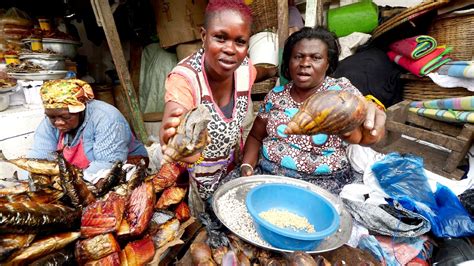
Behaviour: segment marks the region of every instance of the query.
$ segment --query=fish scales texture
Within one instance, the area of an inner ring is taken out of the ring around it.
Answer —
[[[97,201],[90,205],[85,208],[81,220],[81,233],[84,238],[91,237],[96,235],[105,233],[114,232],[118,230],[120,226],[123,216],[125,209],[125,199],[115,193],[111,192],[106,200],[101,201]]]
[[[20,202],[0,204],[0,233],[31,233],[73,228],[78,225],[81,213],[82,212],[62,205],[54,204],[39,204],[31,201],[29,202]]]
[[[129,198],[127,206],[127,214],[126,218],[130,226],[130,231],[131,235],[139,235],[144,232],[148,225],[152,217],[153,213],[153,208],[155,203],[156,197],[151,182],[145,182],[133,190]]]
[[[65,249],[54,252],[39,259],[30,263],[29,266],[50,266],[69,265],[73,265],[74,255],[73,251],[70,247]]]
[[[55,161],[51,161],[39,159],[28,158],[6,159],[2,151],[0,149],[0,160],[9,162],[13,164],[22,169],[35,174],[52,175],[59,175],[59,170],[58,163]]]
[[[81,200],[79,194],[74,185],[73,173],[72,172],[69,168],[68,164],[62,154],[58,154],[58,163],[60,172],[60,176],[62,177],[61,187],[62,186],[65,192],[69,197],[73,206],[78,207],[81,205]]]
[[[110,234],[106,234],[98,235],[94,237],[79,241],[76,243],[75,254],[76,260],[81,264],[82,264],[88,261],[98,260],[111,254],[120,251],[120,247],[118,243],[113,235],[109,233]]]
[[[125,175],[124,171],[122,169],[123,163],[120,161],[116,161],[107,175],[99,180],[94,186],[97,188],[96,195],[98,197],[105,195],[110,189],[119,183],[123,178],[124,180]]]
[[[35,241],[28,247],[22,250],[19,254],[15,254],[14,257],[9,259],[9,263],[12,265],[25,265],[29,262],[61,249],[74,241],[80,237],[80,233],[76,232],[70,232],[66,233],[61,233],[47,236],[41,239]]]
[[[60,191],[52,189],[44,189],[32,192],[31,191],[15,194],[0,196],[0,204],[8,203],[19,202],[33,201],[37,203],[52,203],[57,201],[63,197],[64,193]]]
[[[181,202],[185,195],[187,190],[185,188],[175,187],[170,187],[164,190],[164,191],[157,202],[155,206],[156,209],[165,209],[174,204]]]
[[[153,236],[153,240],[157,249],[161,247],[170,241],[174,239],[175,239],[178,234],[180,223],[178,219],[177,218],[173,218],[160,226],[157,233]]]
[[[20,249],[21,248],[28,246],[33,240],[35,238],[35,234],[6,234],[1,236],[0,241],[0,262],[4,261],[5,260],[16,251]]]
[[[122,251],[122,258],[126,258],[126,262],[123,263],[130,266],[133,265],[144,265],[149,262],[152,261],[155,254],[155,247],[151,238],[147,237],[140,240],[138,240],[128,243]]]

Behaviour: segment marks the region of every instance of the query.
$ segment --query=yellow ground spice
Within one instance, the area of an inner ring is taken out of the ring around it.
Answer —
[[[270,209],[270,210],[259,213],[259,216],[263,219],[276,226],[282,228],[289,228],[295,230],[302,230],[308,233],[315,233],[314,225],[310,224],[307,218],[298,215],[290,212],[286,210],[274,209]]]

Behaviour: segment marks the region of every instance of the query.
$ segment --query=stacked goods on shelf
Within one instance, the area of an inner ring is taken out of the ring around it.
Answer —
[[[29,36],[33,24],[27,14],[20,10],[14,7],[12,7],[5,12],[0,18],[0,61],[3,61],[4,54],[12,55],[16,55],[19,50],[23,47],[22,39]]]

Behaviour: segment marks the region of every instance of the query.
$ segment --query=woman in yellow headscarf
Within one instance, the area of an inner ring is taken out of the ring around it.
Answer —
[[[111,105],[99,100],[94,100],[94,95],[91,86],[82,80],[74,79],[67,80],[55,80],[44,83],[40,91],[46,116],[37,129],[35,133],[33,146],[28,156],[32,158],[47,158],[52,159],[55,151],[61,150],[66,160],[77,167],[85,170],[85,179],[91,178],[97,171],[111,167],[112,163],[117,160],[124,161],[128,159],[144,158],[148,159],[148,155],[142,143],[135,139],[128,123],[120,112]]]

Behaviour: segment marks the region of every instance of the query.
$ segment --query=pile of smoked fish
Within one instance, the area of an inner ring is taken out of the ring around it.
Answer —
[[[178,178],[183,169],[172,163],[164,164],[156,174],[148,175],[143,164],[133,167],[135,171],[129,173],[128,182],[126,177],[129,166],[117,161],[110,171],[93,185],[83,179],[82,171],[67,162],[62,155],[58,153],[57,160],[51,161],[22,158],[7,160],[30,173],[31,180],[7,185],[8,181],[0,181],[0,265],[125,265],[130,266],[143,265],[153,260],[156,250],[177,238],[180,225],[190,218],[189,208],[184,200],[188,187],[180,182]],[[0,158],[6,160],[0,150]]]

